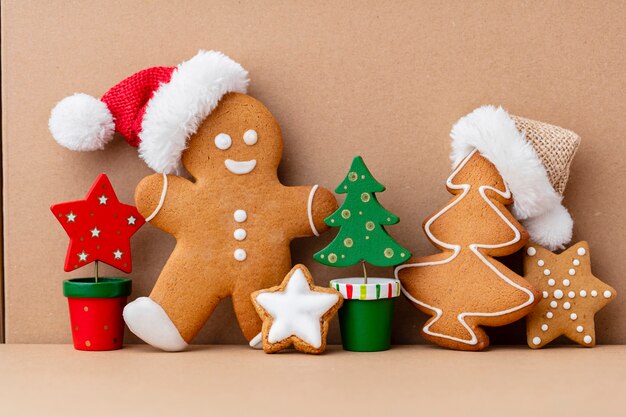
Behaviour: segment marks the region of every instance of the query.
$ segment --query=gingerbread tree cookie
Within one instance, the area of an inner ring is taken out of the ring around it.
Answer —
[[[263,349],[268,353],[278,352],[292,345],[299,351],[317,354],[325,351],[329,322],[341,306],[343,300],[339,292],[331,288],[315,286],[311,274],[304,265],[298,264],[287,274],[281,285],[254,292],[251,297],[259,315],[263,320],[263,329],[262,333]]]
[[[616,297],[616,290],[604,283],[592,274],[588,243],[583,241],[572,246],[561,254],[556,254],[538,245],[528,245],[525,252],[524,263],[525,278],[542,291],[542,298],[535,309],[527,316],[527,343],[532,349],[540,348],[562,335],[583,346],[592,347],[596,345],[594,315]]]
[[[537,300],[532,285],[497,261],[493,257],[509,255],[517,251],[526,243],[528,236],[521,226],[505,208],[512,203],[511,194],[495,167],[477,152],[473,151],[461,163],[447,180],[447,188],[455,197],[450,203],[426,220],[423,228],[429,240],[443,252],[430,256],[410,259],[408,263],[396,268],[396,276],[401,280],[404,293],[417,308],[432,316],[423,328],[423,336],[433,342],[446,347],[463,350],[481,350],[489,345],[488,336],[480,326],[501,326],[519,319],[528,313]]]

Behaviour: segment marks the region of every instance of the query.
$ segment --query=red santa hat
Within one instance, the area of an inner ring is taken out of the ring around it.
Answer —
[[[476,149],[495,166],[512,193],[514,201],[511,212],[525,227],[529,233],[531,240],[551,250],[562,249],[572,238],[573,221],[568,211],[561,203],[571,161],[580,141],[580,137],[573,132],[559,127],[510,115],[502,107],[483,106],[460,119],[451,129],[452,147],[451,160],[455,168],[470,152]]]
[[[49,122],[49,128],[55,140],[64,147],[77,151],[89,151],[102,149],[112,139],[115,132],[120,133],[131,146],[138,147],[140,156],[154,171],[162,173],[172,173],[177,171],[188,138],[195,133],[202,122],[215,108],[222,96],[229,92],[245,93],[249,82],[247,71],[239,64],[220,52],[212,51],[200,51],[197,55],[175,67],[154,67],[135,73],[110,89],[99,99],[79,92],[62,100],[52,110]]]

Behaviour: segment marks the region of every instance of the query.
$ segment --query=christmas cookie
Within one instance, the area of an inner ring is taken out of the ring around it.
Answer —
[[[259,315],[263,320],[262,341],[264,351],[268,353],[277,352],[293,345],[297,350],[308,353],[318,354],[324,352],[326,345],[326,339],[330,320],[341,306],[343,300],[339,292],[330,288],[316,286],[307,268],[299,264],[292,269],[284,279],[281,285],[267,289],[254,292],[251,296],[253,302]]]
[[[170,351],[183,350],[208,319],[221,299],[231,297],[239,324],[247,340],[253,339],[261,330],[261,322],[250,299],[251,292],[278,284],[291,267],[289,244],[293,238],[316,236],[328,228],[322,221],[338,207],[335,198],[329,191],[317,186],[285,187],[276,177],[283,145],[280,127],[268,109],[257,100],[244,94],[248,84],[248,74],[239,64],[219,52],[202,52],[176,67],[157,67],[138,72],[112,88],[99,100],[79,93],[60,102],[51,114],[50,128],[56,140],[72,150],[98,150],[118,132],[132,145],[139,147],[139,154],[158,174],[146,178],[137,186],[135,197],[138,210],[151,224],[174,236],[177,242],[149,297],[140,297],[125,308],[124,317],[131,331],[153,346]],[[194,180],[171,174],[181,172],[181,161]]]
[[[443,252],[434,255],[412,259],[407,263],[396,268],[396,277],[401,280],[403,292],[416,307],[431,316],[422,330],[424,337],[433,342],[446,347],[463,350],[480,350],[488,346],[490,340],[481,326],[502,326],[517,320],[529,313],[537,302],[540,294],[530,283],[493,258],[512,254],[524,246],[530,236],[507,208],[515,202],[514,211],[528,215],[532,212],[544,221],[542,213],[547,209],[559,214],[564,211],[535,152],[508,114],[500,108],[483,107],[460,120],[452,129],[454,171],[447,181],[447,189],[456,197],[424,222],[424,230],[429,240]],[[569,227],[566,223],[553,226],[565,232],[551,243],[560,244]],[[552,239],[542,234],[535,239]],[[552,219],[558,223],[559,215]],[[551,229],[540,232],[548,234]]]
[[[537,245],[528,245],[525,250],[524,263],[525,278],[542,291],[542,298],[538,305],[527,317],[527,343],[532,348],[540,348],[562,335],[583,346],[591,347],[596,345],[594,315],[617,296],[615,289],[602,282],[592,274],[588,243],[583,241],[576,244],[559,255]]]

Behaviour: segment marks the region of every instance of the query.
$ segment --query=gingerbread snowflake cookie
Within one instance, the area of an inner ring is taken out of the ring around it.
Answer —
[[[267,289],[254,292],[251,297],[259,315],[263,319],[262,334],[263,350],[268,353],[277,352],[293,345],[299,351],[317,354],[325,351],[327,334],[330,320],[342,305],[343,299],[338,291],[330,288],[315,286],[311,274],[304,265],[298,264],[287,275],[281,285]]]
[[[596,345],[594,315],[616,297],[616,290],[592,275],[588,242],[581,241],[562,253],[557,255],[538,245],[528,245],[525,251],[524,264],[525,278],[542,291],[542,298],[536,307],[527,317],[527,343],[532,348],[540,348],[562,335],[583,346],[592,347]]]

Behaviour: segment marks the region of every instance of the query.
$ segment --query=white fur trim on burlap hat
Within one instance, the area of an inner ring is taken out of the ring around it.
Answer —
[[[568,211],[561,204],[562,197],[554,188],[550,181],[546,170],[532,144],[527,141],[524,133],[519,131],[512,117],[502,107],[483,106],[463,117],[451,129],[452,147],[451,159],[454,167],[459,164],[470,152],[476,149],[496,167],[511,191],[514,201],[511,212],[528,230],[531,240],[551,250],[562,248],[571,240],[572,235],[573,221]]]

